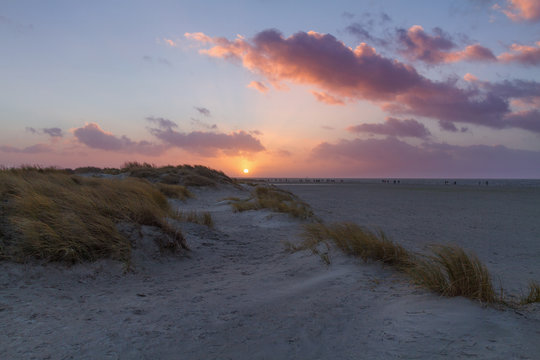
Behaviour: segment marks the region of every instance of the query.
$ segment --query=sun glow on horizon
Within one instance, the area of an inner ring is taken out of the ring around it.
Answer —
[[[249,173],[249,169],[245,168],[244,167],[243,172],[244,174],[248,174]]]

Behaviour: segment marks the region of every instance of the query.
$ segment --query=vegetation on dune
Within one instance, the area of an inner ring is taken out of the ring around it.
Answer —
[[[127,222],[158,227],[167,235],[159,245],[161,249],[175,251],[181,247],[186,248],[185,241],[181,233],[169,225],[166,218],[175,216],[164,195],[164,188],[154,185],[144,180],[129,178],[121,180],[82,177],[60,170],[25,167],[20,169],[0,170],[0,257],[16,261],[23,261],[28,258],[36,258],[50,261],[77,262],[102,258],[112,258],[129,262],[131,251],[130,241],[118,231],[117,225],[122,222]],[[167,187],[166,192],[173,191]]]
[[[183,221],[204,225],[210,228],[213,228],[214,224],[211,214],[209,212],[187,211],[182,211],[178,211],[176,216],[178,220]]]
[[[540,284],[536,282],[532,281],[529,285],[529,294],[526,296],[522,297],[521,302],[521,304],[525,304],[536,303],[540,302]]]
[[[302,201],[296,196],[290,192],[273,186],[266,185],[258,185],[254,189],[250,198],[243,200],[231,200],[234,211],[239,212],[250,210],[269,209],[273,211],[285,213],[289,214],[294,217],[302,219],[306,219],[312,217],[313,213],[308,204]]]
[[[185,165],[157,167],[148,163],[128,162],[120,169],[120,173],[127,173],[129,176],[148,179],[153,182],[160,182],[166,184],[177,184],[187,186],[215,186],[219,184],[235,184],[235,181],[220,171],[211,169],[201,165]]]
[[[346,254],[359,257],[366,261],[370,260],[379,261],[392,266],[409,275],[415,283],[444,296],[462,296],[488,303],[496,302],[496,298],[489,273],[486,268],[475,255],[468,254],[461,248],[454,246],[437,246],[432,249],[432,254],[427,256],[412,253],[401,246],[393,242],[381,231],[375,233],[352,223],[339,223],[328,225],[318,223],[305,225],[303,234],[304,240],[299,246],[289,245],[292,250],[300,250],[309,249],[318,254],[318,245],[329,241]],[[328,255],[324,254],[323,260],[328,262]]]

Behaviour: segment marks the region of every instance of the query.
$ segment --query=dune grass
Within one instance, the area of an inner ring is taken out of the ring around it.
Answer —
[[[496,298],[490,274],[484,264],[473,254],[468,254],[462,249],[456,246],[444,246],[440,245],[435,247],[431,250],[433,254],[422,258],[418,257],[411,268],[408,271],[415,283],[446,296],[462,296],[488,303],[494,303]]]
[[[520,303],[523,304],[537,303],[540,302],[540,284],[536,282],[532,281],[531,281],[529,285],[529,294],[526,296],[522,297]]]
[[[288,214],[296,218],[305,219],[312,217],[313,213],[309,205],[302,201],[291,192],[272,186],[259,185],[252,191],[252,195],[250,198],[243,200],[233,200],[231,204],[234,211],[239,212],[251,210],[268,209],[274,211]]]
[[[147,181],[129,178],[125,180],[88,178],[68,174],[64,171],[35,168],[20,168],[22,169],[0,170],[0,257],[18,262],[31,258],[72,263],[84,261],[91,261],[101,258],[112,258],[128,262],[131,254],[131,245],[129,240],[116,229],[119,222],[130,222],[135,224],[156,226],[174,240],[159,244],[162,249],[174,251],[182,247],[186,248],[185,240],[180,232],[170,226],[166,219],[175,216],[162,192]]]
[[[353,223],[338,223],[327,225],[320,223],[313,223],[304,225],[303,242],[296,246],[287,245],[290,249],[295,250],[309,249],[318,254],[317,247],[320,243],[329,241],[346,254],[360,258],[364,260],[378,261],[391,266],[409,275],[413,282],[430,290],[445,296],[461,296],[487,303],[492,303],[497,301],[489,273],[486,268],[475,255],[466,253],[463,249],[456,246],[437,246],[432,249],[432,254],[426,255],[415,254],[390,240],[382,231],[374,232]],[[323,260],[327,263],[327,254]]]
[[[147,163],[131,162],[127,162],[119,171],[133,177],[144,178],[154,182],[160,182],[166,184],[177,184],[185,186],[201,187],[202,186],[215,186],[219,184],[235,184],[235,181],[226,175],[221,171],[216,170],[200,165],[183,165],[173,166],[171,165],[159,167]]]
[[[181,210],[177,212],[177,220],[195,223],[200,225],[204,225],[210,228],[214,228],[214,223],[211,215],[209,212],[187,211],[183,211]]]

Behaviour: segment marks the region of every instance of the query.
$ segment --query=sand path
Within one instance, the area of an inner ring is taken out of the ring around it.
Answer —
[[[139,258],[135,273],[122,275],[120,264],[109,261],[82,265],[67,269],[57,265],[44,266],[0,264],[0,358],[5,359],[157,359],[368,359],[414,358],[423,359],[451,358],[532,359],[540,353],[540,318],[537,311],[526,309],[520,312],[487,308],[462,298],[442,298],[411,286],[398,274],[377,264],[365,264],[332,252],[332,264],[328,267],[317,257],[305,252],[291,254],[285,251],[282,240],[297,241],[302,222],[266,211],[232,212],[230,206],[220,200],[228,196],[246,196],[247,192],[232,188],[223,188],[216,190],[196,190],[197,199],[175,204],[184,210],[211,211],[216,229],[186,223],[183,230],[192,249],[190,257]]]

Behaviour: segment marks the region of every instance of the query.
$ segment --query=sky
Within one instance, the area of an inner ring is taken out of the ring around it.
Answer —
[[[0,0],[0,166],[36,165],[76,168],[84,166],[117,167],[130,160],[158,165],[199,164],[222,170],[230,176],[273,177],[540,178],[540,0],[383,0],[289,1],[273,0],[229,1],[58,1]]]

